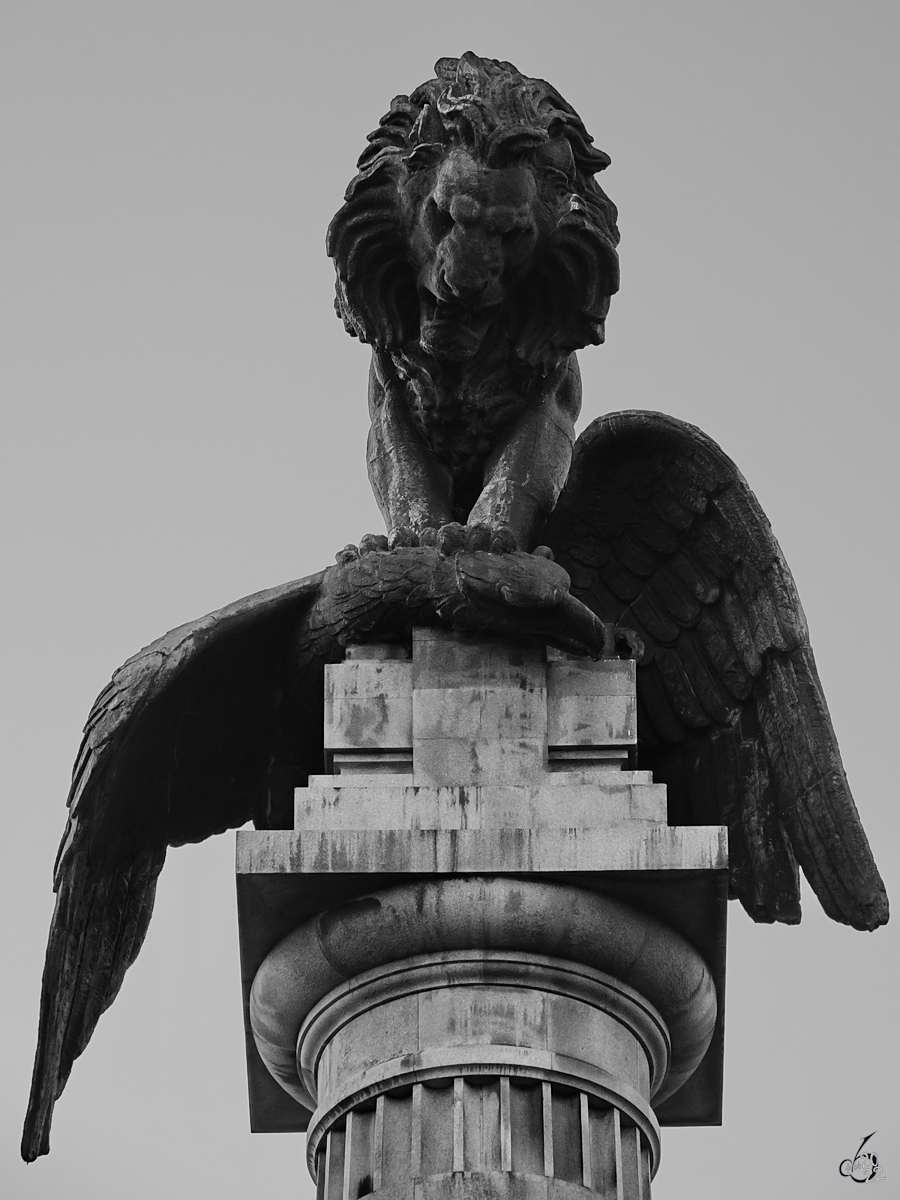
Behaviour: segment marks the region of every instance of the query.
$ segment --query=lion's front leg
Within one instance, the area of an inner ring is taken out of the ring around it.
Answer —
[[[532,550],[543,523],[554,507],[568,475],[574,442],[574,423],[580,409],[581,388],[576,359],[573,355],[549,381],[539,397],[525,409],[508,436],[496,446],[486,465],[484,487],[468,518],[468,524],[485,524],[495,531],[507,531],[515,546],[524,550]]]
[[[425,446],[411,422],[404,403],[395,385],[382,383],[374,359],[369,384],[369,406],[372,423],[369,432],[367,454],[369,479],[392,541],[403,540],[407,531],[417,533],[427,528],[439,528],[451,522],[452,477],[449,468]]]

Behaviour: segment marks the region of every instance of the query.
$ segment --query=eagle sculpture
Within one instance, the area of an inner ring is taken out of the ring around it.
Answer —
[[[664,414],[630,411],[603,416],[573,440],[582,391],[574,351],[602,339],[610,297],[618,288],[616,211],[593,177],[609,163],[558,91],[504,63],[467,55],[437,62],[435,78],[392,102],[363,155],[327,238],[337,273],[337,310],[350,332],[371,344],[369,474],[387,525],[387,536],[367,536],[317,575],[254,595],[170,632],[123,664],[92,708],[74,770],[67,826],[54,870],[57,899],[46,957],[35,1069],[21,1152],[29,1161],[48,1151],[53,1104],[143,942],[166,849],[254,821],[258,828],[291,827],[293,789],[323,769],[323,666],[341,659],[345,645],[370,638],[408,640],[413,625],[435,624],[545,642],[578,654],[638,656],[639,759],[667,789],[671,824],[728,824],[732,891],[755,921],[799,922],[799,866],[830,918],[869,931],[888,920],[887,897],[850,793],[792,578],[764,513],[734,463],[700,430]]]

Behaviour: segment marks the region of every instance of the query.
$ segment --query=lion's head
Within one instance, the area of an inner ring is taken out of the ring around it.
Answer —
[[[329,229],[327,246],[337,270],[337,310],[349,332],[382,349],[401,351],[418,343],[433,358],[462,361],[477,354],[489,330],[506,339],[518,361],[545,371],[577,348],[602,342],[609,297],[618,289],[616,208],[592,178],[610,162],[593,144],[576,113],[550,84],[522,76],[510,63],[481,59],[470,52],[459,59],[441,59],[436,65],[436,78],[394,101],[358,162],[358,171]]]

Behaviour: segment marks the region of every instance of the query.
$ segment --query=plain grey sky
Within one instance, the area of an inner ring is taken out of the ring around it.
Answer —
[[[893,1],[579,2],[342,3],[5,0],[0,11],[2,338],[4,639],[3,1069],[0,1073],[0,1193],[15,1200],[228,1200],[249,1195],[312,1197],[301,1137],[248,1134],[231,835],[171,853],[146,947],[58,1103],[51,1156],[26,1169],[17,1153],[30,1073],[52,868],[78,734],[94,696],[123,659],[168,628],[255,590],[320,569],[343,544],[381,525],[364,476],[366,350],[345,335],[332,310],[332,272],[322,241],[365,139],[394,96],[431,77],[434,59],[473,49],[555,83],[614,161],[601,180],[620,209],[623,290],[613,301],[606,346],[584,353],[585,420],[616,408],[657,408],[700,425],[739,462],[770,518],[797,579],[850,780],[890,892],[900,896],[896,791],[897,590],[898,54],[900,10]],[[736,906],[730,909],[724,1128],[665,1131],[656,1200],[839,1198],[853,1191],[836,1167],[871,1130],[887,1176],[878,1195],[900,1188],[895,1013],[899,979],[897,926],[866,936],[827,922],[809,896],[800,928],[755,927]]]

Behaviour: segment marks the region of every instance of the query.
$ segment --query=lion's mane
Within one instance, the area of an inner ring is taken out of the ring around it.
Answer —
[[[610,296],[618,289],[616,208],[592,177],[609,165],[610,157],[596,148],[576,112],[550,84],[523,76],[511,63],[482,59],[468,51],[461,59],[443,58],[435,66],[436,76],[407,96],[396,96],[358,161],[358,172],[346,191],[345,202],[329,227],[327,245],[337,271],[336,310],[350,333],[382,350],[399,351],[419,340],[417,285],[407,255],[401,200],[406,180],[461,145],[487,166],[503,165],[513,157],[531,157],[536,174],[553,175],[559,198],[559,220],[550,242],[537,257],[524,285],[506,300],[505,325],[514,358],[522,365],[546,372],[575,349],[602,341]],[[567,140],[575,164],[572,178],[541,158],[541,148],[561,136]]]

